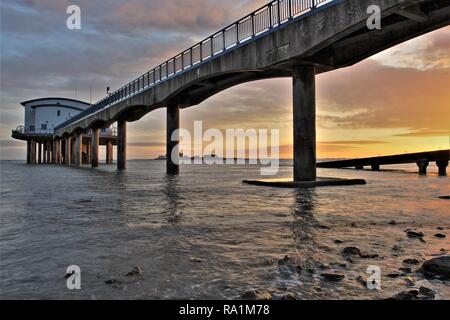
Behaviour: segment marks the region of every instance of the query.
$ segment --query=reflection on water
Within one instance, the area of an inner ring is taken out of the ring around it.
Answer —
[[[158,161],[131,161],[127,172],[117,172],[113,166],[104,166],[98,169],[43,166],[30,166],[17,162],[1,162],[0,298],[113,298],[168,299],[172,298],[221,299],[237,299],[246,291],[255,289],[272,294],[275,299],[289,293],[303,299],[385,298],[407,289],[410,282],[423,283],[419,273],[391,278],[386,275],[399,272],[405,258],[423,259],[450,250],[448,203],[438,197],[448,189],[448,177],[438,177],[435,172],[426,177],[417,176],[415,166],[400,166],[394,171],[319,170],[320,175],[367,179],[368,186],[347,186],[300,190],[281,189],[244,185],[241,180],[258,178],[258,166],[184,166],[179,176],[164,175],[165,163]],[[357,280],[371,264],[380,265],[383,273],[382,292],[369,291]],[[82,272],[82,291],[66,290],[64,275],[66,267],[73,264],[80,265]],[[378,258],[350,260],[342,255],[342,248],[355,245],[364,252],[378,254]],[[444,298],[450,298],[449,284],[433,280],[426,284]],[[320,276],[323,271],[340,271],[347,277],[339,283],[328,282]],[[404,231],[407,227],[425,232],[425,242],[407,238]],[[126,276],[135,265],[144,270],[140,276]],[[279,176],[290,176],[291,167],[284,162]],[[446,240],[433,237],[439,226],[447,236]]]

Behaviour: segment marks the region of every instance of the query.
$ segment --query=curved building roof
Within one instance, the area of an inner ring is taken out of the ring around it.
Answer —
[[[72,102],[83,104],[87,106],[88,106],[92,105],[86,102],[74,99],[67,98],[53,97],[48,97],[46,98],[42,98],[30,100],[23,102],[19,103],[23,106],[26,106],[33,103],[37,102],[41,102],[51,100],[61,101]]]

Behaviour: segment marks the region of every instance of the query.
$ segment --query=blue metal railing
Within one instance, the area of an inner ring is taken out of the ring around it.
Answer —
[[[55,128],[57,130],[69,125],[89,115],[101,110],[159,84],[164,81],[191,69],[204,62],[214,58],[218,55],[233,49],[239,44],[244,43],[274,28],[282,25],[292,19],[303,15],[324,4],[336,1],[337,0],[275,0],[239,20],[165,62],[102,99],[96,103],[91,107]]]

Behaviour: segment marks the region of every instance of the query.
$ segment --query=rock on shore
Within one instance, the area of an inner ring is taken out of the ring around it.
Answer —
[[[422,268],[423,272],[426,276],[439,277],[447,279],[450,279],[450,256],[445,256],[437,257],[426,261],[422,264]]]

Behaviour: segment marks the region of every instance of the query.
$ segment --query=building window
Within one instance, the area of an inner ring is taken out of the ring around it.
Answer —
[[[36,131],[35,130],[35,126],[34,125],[30,125],[29,127],[29,131],[32,132]]]
[[[57,115],[58,117],[61,116],[61,111],[59,110],[57,110]]]
[[[47,124],[41,124],[41,130],[47,130]]]

